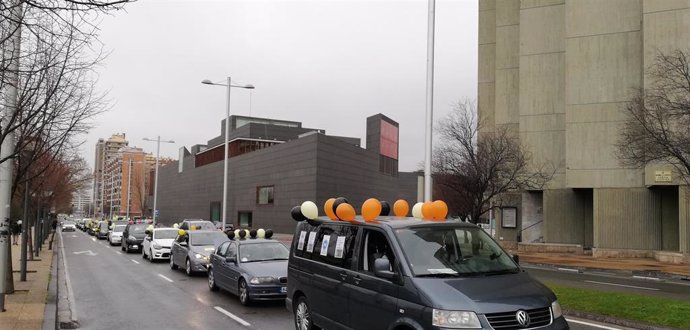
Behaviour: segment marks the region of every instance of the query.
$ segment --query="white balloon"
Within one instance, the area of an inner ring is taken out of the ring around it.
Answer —
[[[179,224],[175,223],[173,226],[173,228],[178,229],[179,228]]]
[[[301,211],[304,216],[308,219],[312,220],[317,218],[318,216],[318,209],[317,205],[313,202],[309,201],[306,201],[301,204]]]
[[[244,230],[245,232],[245,237],[248,238],[250,237],[250,230],[246,229]]]
[[[257,237],[260,238],[264,238],[265,236],[265,230],[261,228],[257,230]]]
[[[235,237],[239,238],[239,233],[240,231],[241,230],[237,229],[234,231]]]
[[[421,219],[423,218],[422,211],[422,207],[423,203],[419,202],[414,205],[412,209],[412,213],[413,217]]]

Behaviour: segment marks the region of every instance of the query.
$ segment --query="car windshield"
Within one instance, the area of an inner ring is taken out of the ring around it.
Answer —
[[[194,246],[203,246],[210,245],[215,246],[219,243],[227,240],[227,236],[218,230],[213,232],[206,232],[190,233],[190,244]]]
[[[288,260],[289,250],[282,244],[277,242],[267,242],[263,243],[241,244],[239,251],[240,262],[251,262],[275,260]]]
[[[189,223],[189,229],[192,230],[192,228],[196,228],[193,230],[215,230],[217,229],[213,223],[209,221],[192,221],[190,222]]]
[[[118,225],[114,227],[113,232],[123,232],[126,226],[127,225]]]
[[[516,272],[519,270],[517,266],[512,259],[492,238],[479,228],[444,226],[435,226],[433,227],[415,227],[395,230],[395,232],[407,258],[410,266],[416,276],[435,277],[460,276],[482,276]]]
[[[74,225],[75,223],[71,221],[67,221],[62,224],[64,225]]]
[[[130,225],[129,230],[130,233],[137,234],[145,232],[146,225],[144,224],[138,224],[134,225]]]
[[[154,233],[154,239],[173,239],[177,236],[178,232],[178,230],[174,229],[165,229],[163,230],[155,230]]]

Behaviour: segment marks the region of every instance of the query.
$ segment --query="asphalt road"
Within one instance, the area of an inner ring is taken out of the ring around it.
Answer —
[[[550,283],[572,287],[592,289],[602,291],[627,293],[684,300],[690,300],[690,282],[669,280],[634,277],[623,273],[590,271],[579,272],[575,272],[571,269],[563,268],[552,268],[528,266],[522,266],[529,274],[544,283]]]
[[[292,315],[286,310],[283,302],[257,304],[247,307],[241,305],[236,297],[226,292],[212,292],[208,289],[206,276],[202,274],[189,278],[181,270],[171,270],[167,262],[150,263],[142,258],[140,253],[126,253],[121,251],[119,246],[112,247],[105,241],[100,241],[82,232],[65,232],[62,236],[71,285],[76,303],[76,309],[81,329],[277,329],[294,329]],[[618,329],[622,328],[585,320],[569,319],[571,330]],[[529,272],[540,279],[561,277],[551,277],[534,269]],[[569,281],[567,277],[559,280]]]

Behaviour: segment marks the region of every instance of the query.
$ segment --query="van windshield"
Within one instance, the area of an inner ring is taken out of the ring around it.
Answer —
[[[415,227],[396,230],[396,234],[415,276],[432,277],[467,276],[484,276],[515,272],[519,270],[512,258],[485,232],[479,228],[444,226],[434,226],[430,227]]]

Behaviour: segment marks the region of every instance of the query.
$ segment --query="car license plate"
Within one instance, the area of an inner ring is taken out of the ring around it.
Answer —
[[[286,293],[287,291],[287,287],[281,287],[280,292],[282,293]]]

